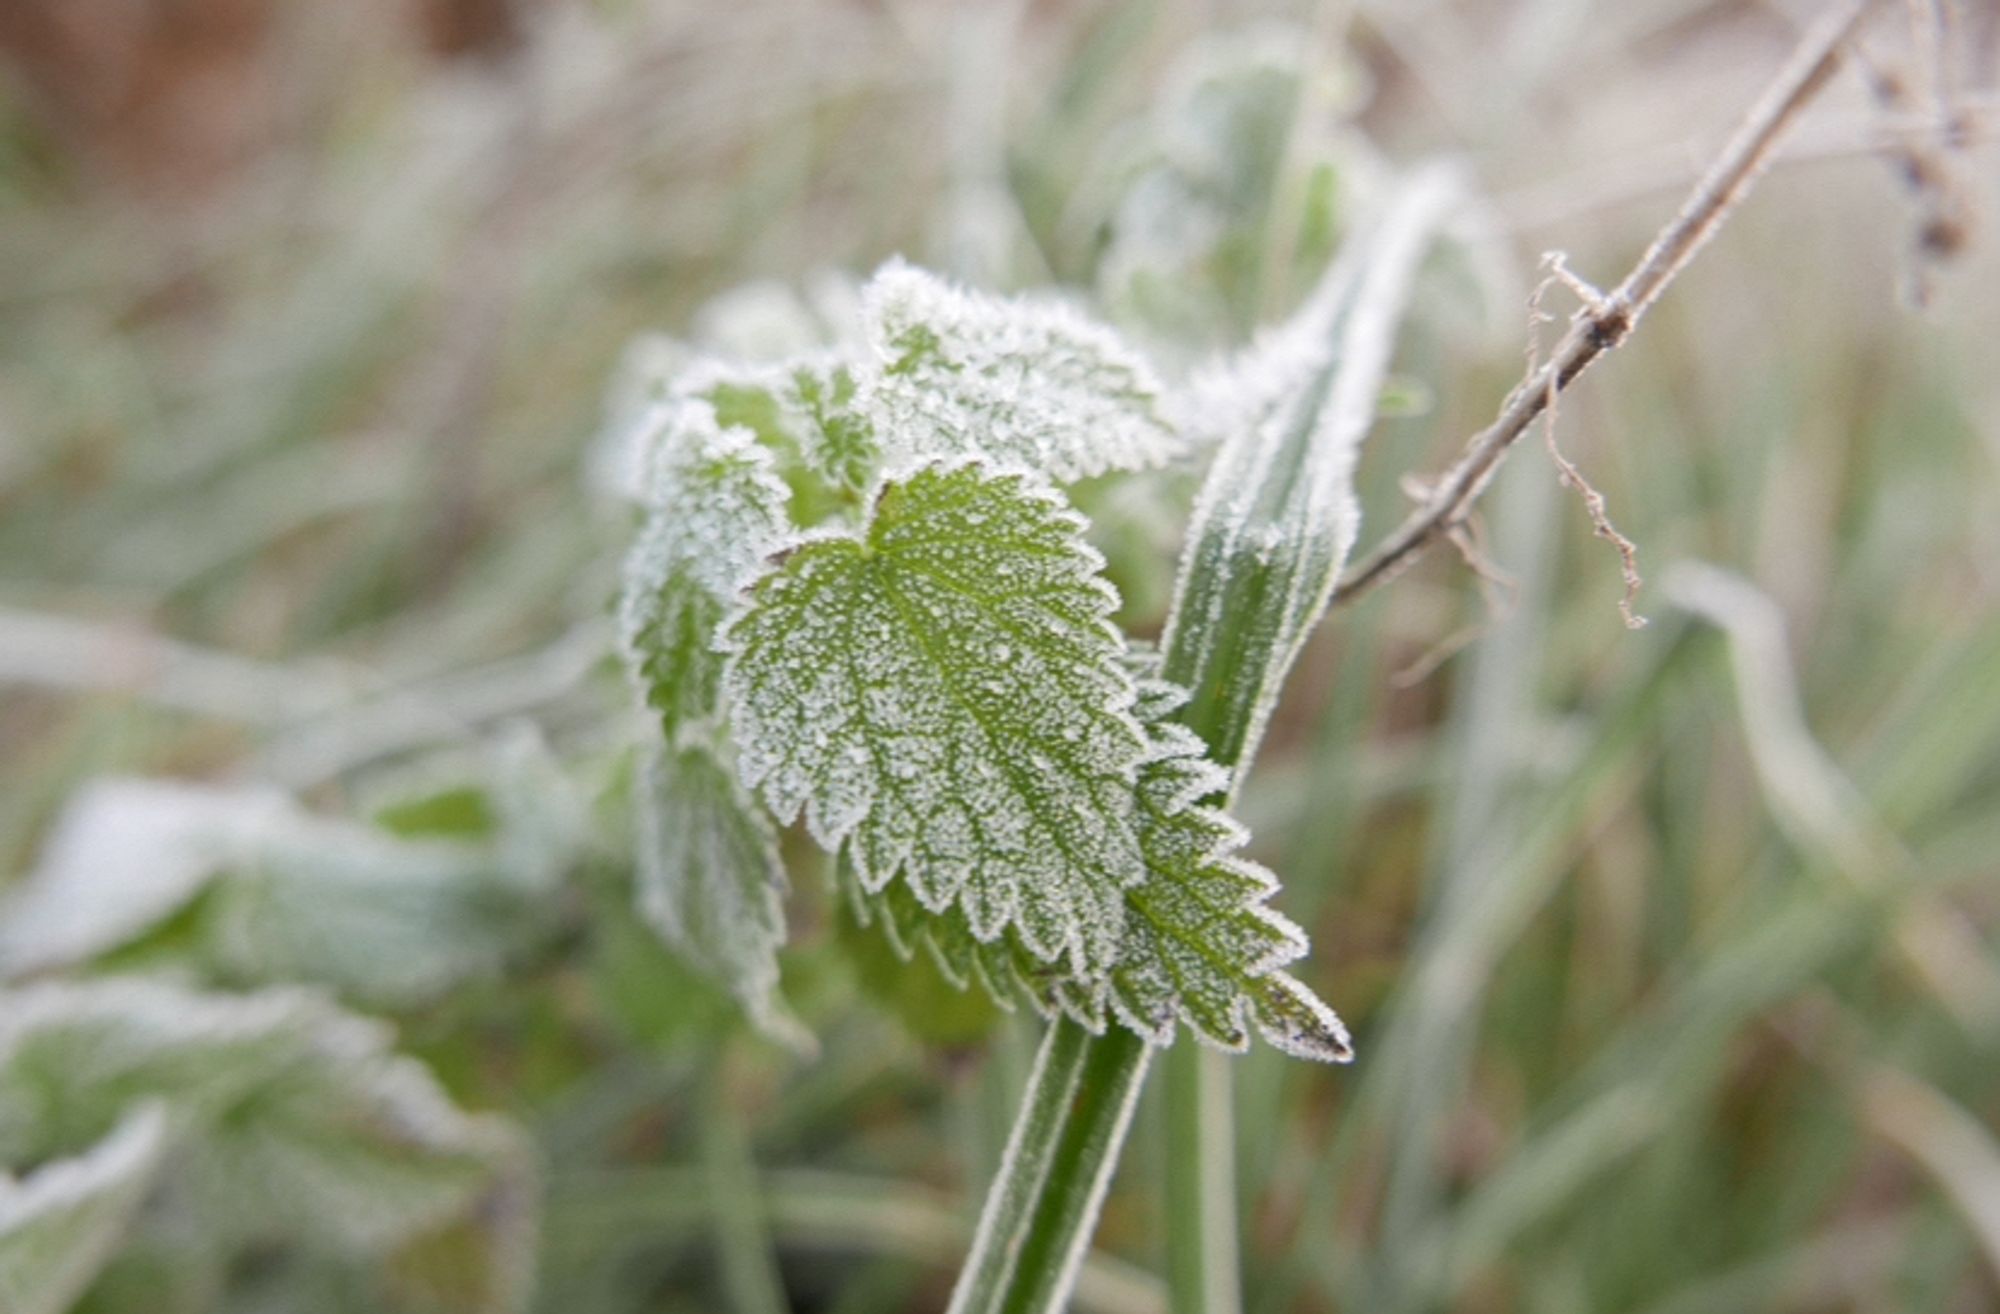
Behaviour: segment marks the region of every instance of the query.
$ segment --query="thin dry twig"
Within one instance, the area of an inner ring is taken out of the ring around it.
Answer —
[[[1623,343],[1644,314],[1726,220],[1766,168],[1779,141],[1840,66],[1846,41],[1883,0],[1850,0],[1829,14],[1807,35],[1666,227],[1662,229],[1632,271],[1595,307],[1578,316],[1548,361],[1515,386],[1494,422],[1472,438],[1458,460],[1438,479],[1431,497],[1341,579],[1332,594],[1332,605],[1347,603],[1399,573],[1422,551],[1462,522],[1508,449],[1523,436],[1553,398],[1604,353]]]

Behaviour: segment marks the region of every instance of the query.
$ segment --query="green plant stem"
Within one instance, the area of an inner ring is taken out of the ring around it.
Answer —
[[[1044,1184],[1020,1245],[1013,1279],[996,1309],[1002,1314],[1055,1314],[1063,1308],[1088,1245],[1153,1051],[1137,1034],[1121,1027],[1110,1027],[1103,1036],[1092,1038],[1077,1024],[1066,1019],[1053,1025],[1051,1031],[1072,1030],[1082,1036],[1083,1061],[1049,1158]]]
[[[1168,1148],[1165,1167],[1167,1274],[1173,1314],[1240,1314],[1233,1068],[1229,1055],[1183,1043],[1166,1052],[1164,1079]]]
[[[1098,1038],[1067,1018],[1052,1023],[1045,1036],[999,1176],[990,1189],[973,1250],[962,1272],[950,1308],[952,1314],[1052,1314],[1062,1308],[1083,1257],[1151,1056],[1151,1048],[1133,1032],[1117,1027]]]
[[[999,1310],[1015,1273],[1038,1200],[1047,1184],[1065,1121],[1076,1098],[1092,1038],[1080,1025],[1063,1018],[1052,1024],[1044,1035],[1000,1168],[988,1192],[973,1247],[961,1273],[950,1308],[953,1314],[979,1314]]]

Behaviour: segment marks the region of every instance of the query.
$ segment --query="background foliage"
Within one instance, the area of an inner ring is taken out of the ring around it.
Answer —
[[[820,1052],[811,1060],[751,1036],[730,1001],[667,953],[636,910],[629,792],[635,717],[614,655],[618,563],[632,534],[604,391],[694,343],[763,358],[811,344],[840,322],[857,272],[898,251],[991,287],[1081,286],[1174,368],[1293,306],[1383,174],[1439,149],[1463,156],[1486,204],[1421,284],[1392,409],[1363,455],[1364,543],[1403,511],[1400,475],[1435,468],[1517,374],[1535,255],[1558,245],[1586,275],[1621,270],[1793,36],[1784,6],[1727,3],[1180,6],[197,4],[173,22],[78,0],[0,10],[0,867],[20,876],[0,919],[0,1229],[66,1207],[64,1276],[26,1278],[87,1310],[921,1310],[940,1306],[1023,1078],[1032,1027],[951,989],[801,880],[783,984]],[[1488,587],[1445,554],[1341,615],[1310,646],[1238,807],[1316,951],[1294,969],[1355,1027],[1359,1065],[1333,1072],[1255,1051],[1237,1066],[1249,1309],[1973,1311],[2000,1303],[2000,866],[2000,406],[1993,243],[1935,260],[1937,201],[1858,148],[1905,145],[1925,61],[1893,20],[1870,40],[1871,68],[1907,79],[1903,97],[1844,80],[1770,180],[1625,350],[1563,404],[1564,436],[1645,555],[1644,632],[1618,625],[1618,562],[1533,448],[1519,452],[1486,503],[1486,547],[1512,584]],[[1157,629],[1193,481],[1187,473],[1084,493],[1133,629]],[[1159,1164],[1176,1149],[1147,1106],[1078,1298],[1091,1309],[1157,1309]],[[1951,164],[1973,212],[1991,168],[1992,6],[1959,5],[1969,146]],[[1467,624],[1478,640],[1428,673],[1427,654]]]

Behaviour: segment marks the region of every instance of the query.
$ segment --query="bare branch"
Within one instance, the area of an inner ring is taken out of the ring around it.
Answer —
[[[1682,205],[1624,280],[1597,305],[1578,316],[1548,362],[1533,370],[1510,394],[1494,422],[1472,438],[1459,459],[1437,480],[1429,499],[1341,579],[1332,596],[1332,606],[1347,602],[1402,571],[1416,555],[1461,523],[1508,449],[1524,435],[1554,397],[1603,354],[1623,342],[1640,319],[1727,218],[1769,164],[1778,141],[1841,65],[1844,43],[1882,0],[1848,0],[1811,30]]]

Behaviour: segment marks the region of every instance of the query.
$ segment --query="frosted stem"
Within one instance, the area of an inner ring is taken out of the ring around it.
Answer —
[[[1046,1184],[1063,1124],[1075,1094],[1091,1039],[1088,1031],[1064,1018],[1047,1028],[999,1169],[989,1190],[973,1246],[954,1291],[949,1314],[981,1314],[998,1309],[1016,1269],[1038,1199]]]
[[[1004,1300],[994,1308],[1002,1314],[1058,1314],[1068,1307],[1068,1299],[1095,1226],[1153,1051],[1149,1045],[1134,1032],[1113,1026],[1101,1037],[1084,1036],[1085,1057],[1050,1159],[1046,1180],[1019,1251],[1016,1273]],[[1074,1022],[1063,1020],[1055,1028],[1082,1030]]]

